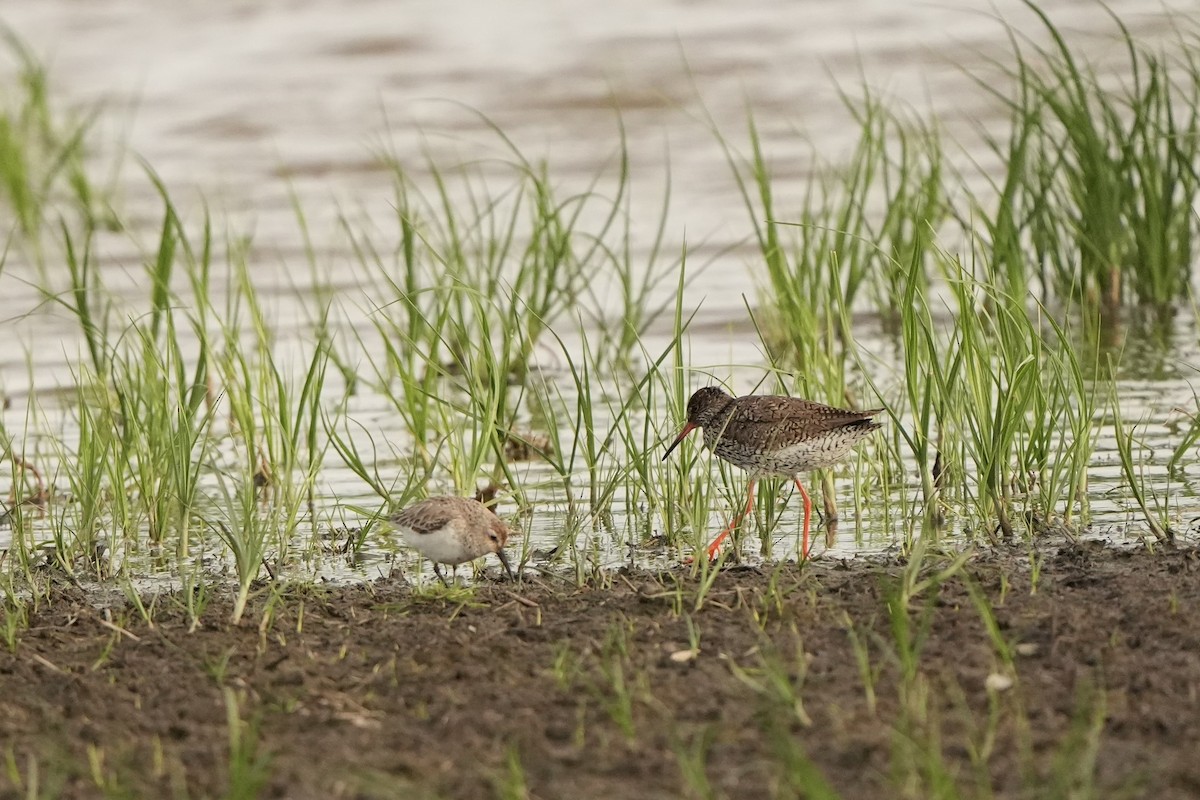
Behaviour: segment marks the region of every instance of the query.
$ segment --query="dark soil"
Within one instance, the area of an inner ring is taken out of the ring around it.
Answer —
[[[37,791],[50,796],[223,797],[234,787],[270,797],[627,797],[631,798],[813,796],[802,788],[823,781],[844,798],[928,797],[949,783],[960,797],[1200,797],[1200,555],[1194,550],[1129,552],[1088,545],[1045,553],[1034,588],[1026,558],[989,552],[911,599],[899,614],[902,565],[859,562],[731,569],[719,575],[697,611],[699,584],[685,573],[614,575],[609,588],[568,588],[550,581],[480,585],[467,603],[416,596],[400,581],[350,587],[262,589],[240,626],[229,625],[229,601],[214,600],[194,631],[176,598],[159,598],[151,625],[124,603],[107,610],[73,589],[34,611],[13,652],[0,652],[1,797],[25,797],[36,777]],[[918,662],[906,669],[902,643],[909,634],[919,643]],[[1016,682],[1003,687],[1004,649],[1012,648]],[[231,749],[230,711],[236,714],[240,745]],[[856,639],[870,657],[865,673],[856,659]],[[989,603],[996,623],[994,637],[985,623]]]

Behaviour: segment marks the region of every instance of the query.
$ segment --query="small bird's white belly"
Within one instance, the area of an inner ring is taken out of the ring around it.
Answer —
[[[404,542],[417,550],[425,557],[435,562],[454,565],[473,560],[485,554],[486,550],[471,547],[452,529],[443,529],[436,532],[421,534],[407,528],[399,528]]]

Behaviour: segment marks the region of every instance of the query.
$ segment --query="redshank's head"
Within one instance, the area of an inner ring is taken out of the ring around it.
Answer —
[[[694,430],[711,424],[732,399],[728,394],[718,387],[711,386],[697,390],[690,398],[687,405],[687,418],[686,423],[680,433],[668,448],[663,458],[664,461],[677,446]]]

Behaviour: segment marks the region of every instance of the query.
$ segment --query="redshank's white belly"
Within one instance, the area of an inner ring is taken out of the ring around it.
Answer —
[[[863,434],[856,430],[848,430],[827,436],[810,438],[781,448],[760,448],[726,438],[721,438],[714,444],[705,436],[706,442],[717,456],[752,473],[767,475],[793,476],[797,474],[834,465],[844,460],[857,442],[863,438]]]

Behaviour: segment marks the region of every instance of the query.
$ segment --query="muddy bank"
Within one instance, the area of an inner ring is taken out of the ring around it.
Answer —
[[[1046,551],[1036,572],[1021,558],[982,553],[939,583],[939,565],[906,582],[903,564],[833,563],[724,571],[707,592],[687,573],[613,575],[611,587],[574,588],[542,579],[522,585],[489,584],[453,597],[421,597],[399,581],[344,588],[263,588],[242,625],[229,626],[227,600],[214,598],[193,631],[179,597],[158,597],[151,624],[124,603],[105,611],[80,594],[66,593],[33,611],[13,650],[0,652],[0,735],[11,767],[0,775],[0,797],[26,796],[31,779],[49,796],[221,797],[241,791],[272,797],[804,797],[801,786],[824,782],[842,797],[930,796],[940,781],[958,786],[957,796],[1030,797],[1194,797],[1200,795],[1200,561],[1197,550],[1117,552],[1096,545]]]

